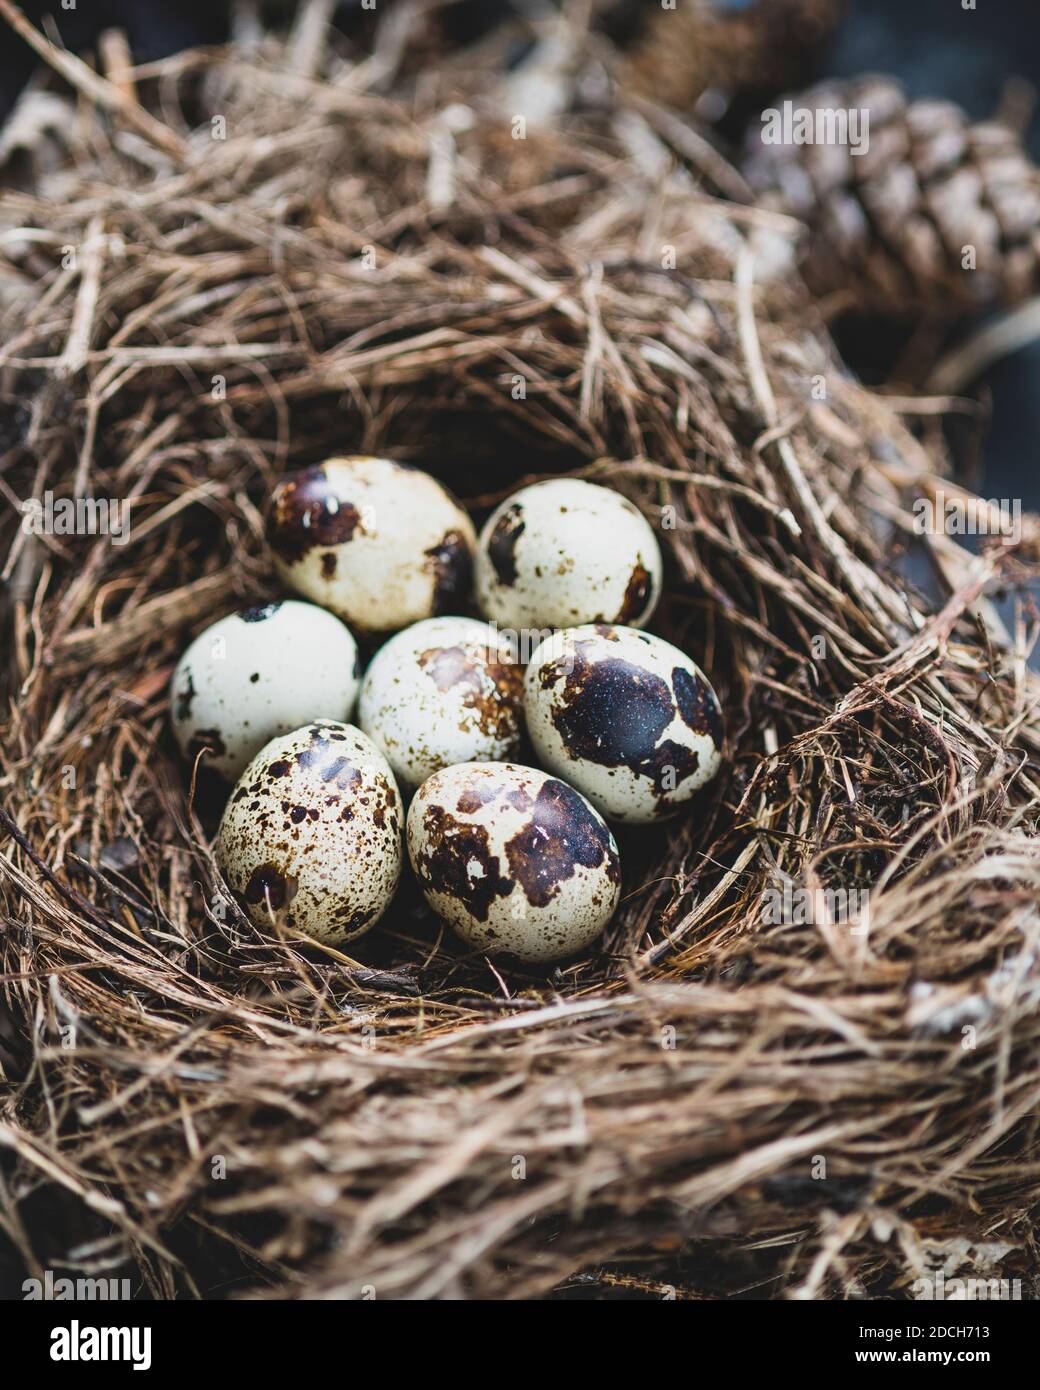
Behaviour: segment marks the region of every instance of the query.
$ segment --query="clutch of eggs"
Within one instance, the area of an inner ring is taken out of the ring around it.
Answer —
[[[403,806],[393,774],[383,755],[360,730],[338,721],[318,720],[267,743],[245,770],[229,800],[218,831],[216,856],[230,888],[253,923],[262,927],[281,926],[333,945],[351,940],[372,928],[392,899],[401,869]]]
[[[358,651],[352,634],[333,614],[311,604],[291,600],[248,609],[227,616],[210,626],[191,643],[178,662],[170,686],[172,724],[183,755],[192,762],[203,747],[209,750],[205,764],[233,782],[256,753],[275,735],[288,733],[317,716],[346,721],[352,713],[358,688]]]
[[[331,610],[359,632],[395,632],[411,623],[465,606],[471,584],[475,533],[468,515],[437,480],[425,472],[381,458],[352,456],[333,459],[284,477],[273,491],[268,522],[268,533],[276,569],[288,587]]]
[[[557,628],[592,622],[622,623],[639,628],[650,619],[660,595],[662,576],[661,555],[654,532],[638,507],[614,490],[571,478],[560,478],[527,486],[506,499],[490,516],[481,533],[477,554],[476,583],[478,600],[484,616],[509,630]]]
[[[687,655],[662,639],[630,628],[596,625],[566,629],[545,640],[534,652],[525,676],[525,713],[531,741],[541,763],[579,789],[608,819],[645,824],[676,811],[716,774],[721,763],[723,732],[720,704],[706,676]]]
[[[522,727],[523,674],[511,647],[490,624],[463,617],[430,618],[401,631],[384,644],[371,661],[362,684],[359,703],[359,725],[385,755],[400,783],[415,787],[443,767],[463,762],[506,760],[517,753]]]
[[[470,763],[444,768],[424,782],[413,799],[407,819],[407,843],[411,863],[428,905],[470,945],[489,954],[507,953],[525,962],[550,962],[579,952],[600,934],[616,908],[620,890],[620,865],[616,843],[606,824],[589,802],[569,785],[540,770],[509,763]]]
[[[350,455],[285,476],[272,495],[267,527],[275,566],[286,585],[314,603],[291,600],[230,615],[206,630],[183,654],[170,685],[174,730],[186,757],[207,745],[210,765],[236,784],[218,829],[215,854],[231,889],[254,924],[284,928],[336,945],[373,927],[393,897],[401,869],[404,811],[397,784],[416,789],[407,819],[408,856],[427,902],[472,948],[533,963],[555,961],[582,951],[600,934],[616,909],[620,891],[619,851],[605,819],[646,823],[675,810],[716,773],[721,759],[722,725],[718,702],[703,673],[681,651],[638,630],[653,614],[662,584],[661,555],[652,529],[638,508],[614,490],[566,477],[521,488],[498,507],[477,539],[468,515],[434,477],[385,459]],[[357,729],[349,724],[359,687],[357,648],[346,621],[363,634],[393,634],[375,654],[360,689]],[[525,676],[515,657],[518,637],[563,628],[536,649]],[[544,771],[516,764],[525,720]],[[474,566],[482,621],[446,615],[468,603]]]

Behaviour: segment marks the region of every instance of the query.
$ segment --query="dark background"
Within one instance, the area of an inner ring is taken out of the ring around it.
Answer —
[[[964,11],[959,0],[859,0],[849,6],[849,14],[825,56],[826,72],[841,76],[867,71],[889,72],[900,79],[913,97],[938,97],[958,102],[976,120],[993,115],[1010,79],[1020,78],[1040,92],[1040,7],[1035,0],[977,0],[978,9]],[[1037,443],[1040,438],[1040,347],[1038,343],[1002,360],[973,385],[972,392],[991,412],[981,444],[982,477],[976,482],[987,497],[1020,498],[1025,509],[1040,510],[1040,468],[1037,463]],[[883,374],[886,365],[885,336],[879,329],[873,341],[882,346],[874,358],[866,335],[848,351],[866,380]],[[1028,144],[1034,159],[1040,160],[1040,106],[1028,130]],[[963,324],[954,339],[979,326]]]

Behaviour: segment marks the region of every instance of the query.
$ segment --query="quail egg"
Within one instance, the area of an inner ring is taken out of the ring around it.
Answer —
[[[217,859],[232,891],[249,917],[259,926],[277,924],[332,945],[361,936],[379,919],[393,897],[401,866],[402,802],[391,770],[382,754],[359,729],[338,721],[318,720],[267,743],[244,771],[225,809],[217,836]]]
[[[535,650],[525,676],[525,713],[531,740],[541,763],[579,788],[606,817],[622,822],[647,823],[675,811],[718,772],[722,757],[723,729],[719,700],[704,674],[682,651],[659,638],[627,627],[585,625],[560,631]]]
[[[471,583],[475,534],[469,517],[438,481],[424,472],[380,458],[358,456],[335,458],[285,477],[274,490],[267,527],[277,573],[291,588],[335,613],[361,632],[391,632],[413,622],[465,606]]]
[[[290,732],[316,716],[347,721],[353,710],[360,676],[356,643],[347,627],[327,610],[296,600],[249,608],[221,619],[196,638],[183,654],[175,670],[170,689],[172,723],[180,751],[192,762],[202,748],[208,749],[205,764],[233,782],[260,748],[278,734]]]
[[[478,602],[485,617],[508,629],[549,629],[589,622],[618,622],[639,627],[649,620],[659,598],[662,573],[661,554],[651,526],[633,503],[616,491],[572,478],[561,478],[527,486],[504,501],[492,514],[482,530],[478,547],[476,577]]]
[[[416,787],[435,771],[456,763],[504,760],[517,752],[522,726],[523,674],[510,648],[490,625],[463,616],[425,619],[394,636],[375,654],[362,683],[359,705],[359,725],[385,755],[400,782]]]
[[[585,798],[565,783],[541,771],[510,763],[468,763],[442,769],[424,782],[412,800],[407,823],[408,855],[427,902],[469,945],[489,954],[507,953],[525,962],[550,962],[576,953],[596,938],[614,913],[620,892],[620,867],[617,846],[606,824]]]

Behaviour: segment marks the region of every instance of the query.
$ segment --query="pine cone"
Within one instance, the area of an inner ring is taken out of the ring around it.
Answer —
[[[820,42],[838,21],[844,0],[689,0],[678,0],[677,9],[657,9],[640,39],[634,45],[629,66],[629,80],[633,89],[655,100],[688,111],[709,86],[730,93],[744,90],[779,91],[806,79]]]
[[[1040,278],[1040,176],[1014,132],[997,123],[971,124],[963,111],[952,102],[925,100],[909,103],[899,83],[883,77],[866,77],[846,83],[825,83],[791,99],[791,109],[869,111],[866,150],[856,155],[850,144],[766,143],[766,112],[761,130],[751,132],[744,174],[770,207],[777,207],[808,223],[809,239],[803,269],[811,288],[818,293],[845,292],[852,306],[875,313],[947,316],[977,309],[999,301],[1012,304],[1033,292]]]

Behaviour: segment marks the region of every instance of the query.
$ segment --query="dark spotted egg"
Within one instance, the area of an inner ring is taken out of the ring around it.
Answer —
[[[565,629],[542,643],[534,652],[525,677],[525,713],[531,740],[542,764],[577,786],[606,817],[623,822],[648,823],[677,810],[719,771],[724,729],[718,699],[703,672],[682,651],[657,637],[629,628],[600,625]]]
[[[358,631],[390,633],[417,621],[465,606],[471,586],[475,534],[469,517],[439,482],[424,472],[380,458],[355,456],[336,458],[287,476],[274,488],[267,528],[276,569],[288,586],[340,616]]]
[[[493,512],[482,530],[477,555],[477,594],[483,616],[510,630],[550,629],[597,621],[642,626],[653,613],[660,593],[662,569],[660,552],[652,527],[635,505],[617,491],[571,478],[561,478],[534,484],[514,493]]]
[[[236,899],[257,926],[280,926],[333,945],[349,941],[373,927],[392,899],[400,873],[403,806],[391,769],[378,749],[357,727],[320,719],[268,743],[246,768],[226,807],[217,836],[217,860]]]
[[[587,947],[601,933],[617,906],[620,888],[619,850],[606,824],[592,806],[569,785],[541,771],[510,763],[468,763],[445,768],[426,780],[413,798],[406,825],[409,857],[427,903],[471,946],[489,954],[508,954],[526,962],[548,962],[567,957]]]
[[[316,716],[347,721],[353,711],[359,676],[357,647],[350,630],[329,611],[295,600],[249,608],[218,620],[193,641],[178,662],[170,687],[172,724],[181,752],[193,763],[199,751],[206,748],[205,765],[233,782],[256,753],[274,736],[292,731]]]
[[[523,673],[510,647],[491,625],[464,616],[426,619],[395,635],[376,653],[364,677],[359,702],[359,721],[363,730],[384,753],[400,782],[416,787],[438,769],[462,762],[506,759],[517,752],[522,727]]]

